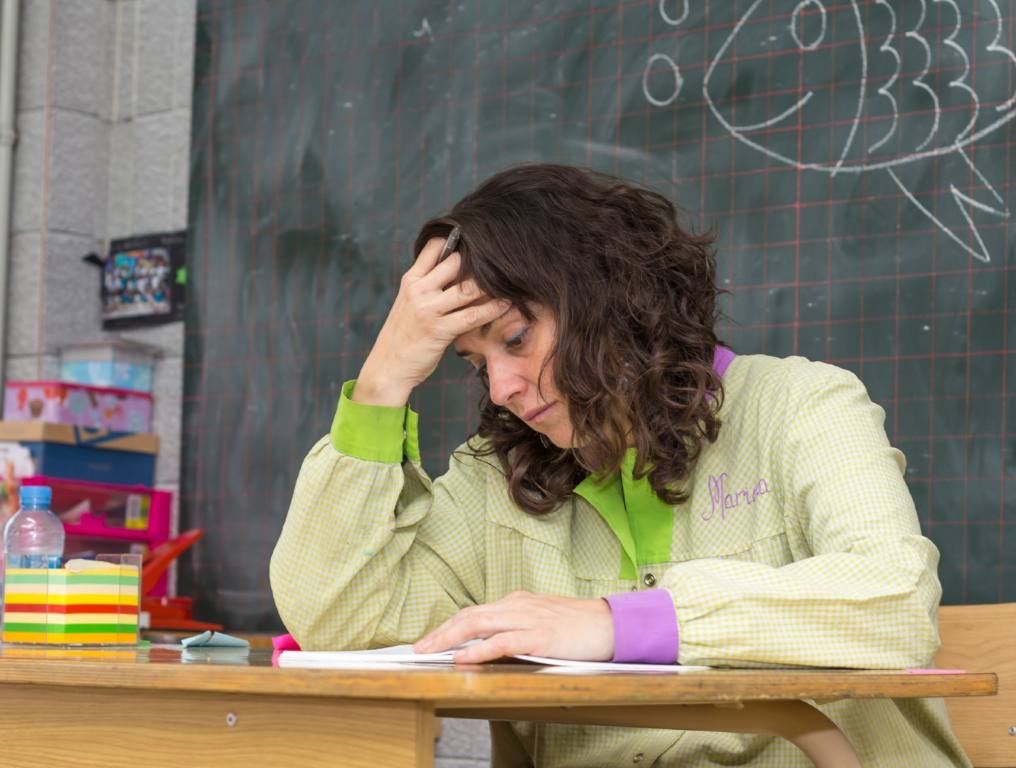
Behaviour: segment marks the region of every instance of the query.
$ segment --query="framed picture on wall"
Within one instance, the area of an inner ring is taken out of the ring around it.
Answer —
[[[186,231],[142,235],[111,241],[109,254],[103,265],[101,291],[103,329],[108,330],[165,323],[181,320],[184,304]]]

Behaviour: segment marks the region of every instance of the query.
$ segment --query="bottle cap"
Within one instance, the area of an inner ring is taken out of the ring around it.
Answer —
[[[30,504],[34,506],[38,506],[42,505],[49,507],[52,496],[52,489],[48,486],[28,486],[22,485],[19,494],[21,506],[26,506]]]

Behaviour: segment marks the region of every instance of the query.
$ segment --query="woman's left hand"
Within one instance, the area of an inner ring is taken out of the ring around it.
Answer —
[[[414,651],[418,653],[441,652],[475,639],[483,641],[457,652],[453,658],[456,663],[480,663],[519,654],[524,654],[576,660],[609,661],[614,655],[614,635],[611,611],[608,603],[601,599],[579,599],[518,591],[493,602],[465,608],[414,644]]]

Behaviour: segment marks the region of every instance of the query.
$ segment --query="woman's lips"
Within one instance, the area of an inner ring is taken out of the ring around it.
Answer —
[[[529,423],[535,423],[541,420],[556,403],[555,402],[532,410],[523,416],[523,420]]]

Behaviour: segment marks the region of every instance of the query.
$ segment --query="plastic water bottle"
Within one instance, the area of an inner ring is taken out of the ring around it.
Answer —
[[[21,486],[20,491],[20,510],[5,524],[4,537],[5,568],[61,568],[65,536],[63,525],[50,509],[52,490],[46,486]]]

